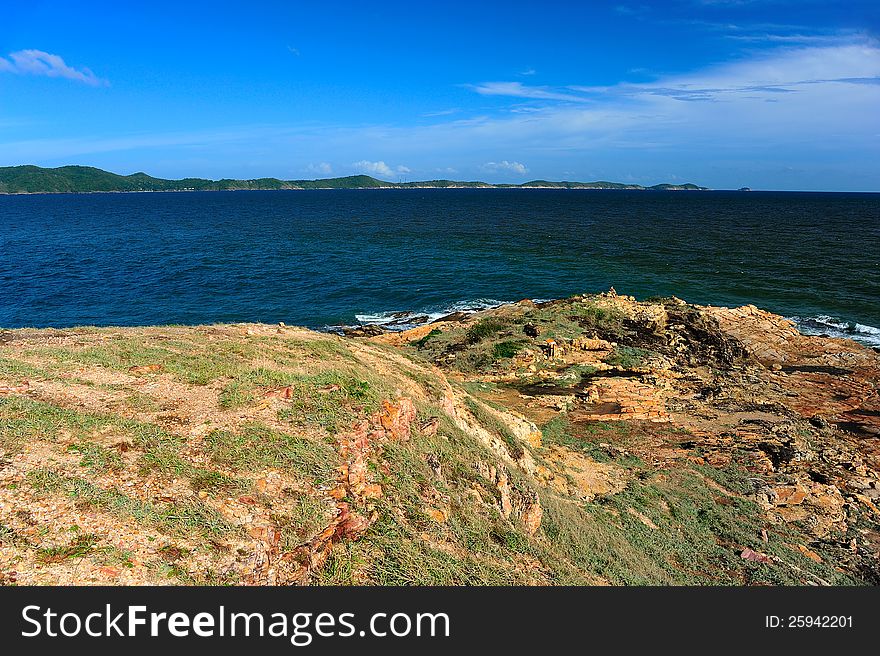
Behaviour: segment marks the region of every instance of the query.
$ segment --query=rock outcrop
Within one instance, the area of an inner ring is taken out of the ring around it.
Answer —
[[[0,347],[0,581],[33,584],[110,583],[381,584],[586,583],[816,584],[880,583],[880,355],[851,341],[801,335],[789,321],[752,306],[733,308],[693,306],[675,298],[644,302],[613,292],[543,303],[524,302],[392,333],[372,328],[337,336],[265,325],[4,332]]]

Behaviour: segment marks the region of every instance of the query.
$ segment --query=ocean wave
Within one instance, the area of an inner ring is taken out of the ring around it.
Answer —
[[[431,306],[415,311],[387,311],[368,314],[356,314],[355,318],[359,326],[375,325],[391,331],[404,331],[426,323],[430,323],[454,313],[472,314],[484,310],[493,309],[513,302],[494,299],[481,298],[477,299],[459,301],[449,305]],[[345,325],[341,326],[326,326],[325,329],[335,333],[347,328],[352,328],[357,326]]]
[[[340,332],[346,328],[374,325],[390,331],[403,331],[432,322],[454,313],[472,314],[481,311],[495,308],[515,302],[481,298],[459,301],[448,305],[427,307],[416,311],[389,311],[355,315],[357,325],[326,326],[325,329],[334,332]],[[799,331],[806,335],[823,335],[850,339],[871,347],[880,348],[880,328],[855,322],[850,322],[826,315],[820,315],[812,317],[793,316],[788,318],[794,321]],[[536,303],[546,302],[553,299],[530,299]]]
[[[796,316],[791,318],[796,324],[800,332],[806,335],[828,335],[835,337],[847,338],[872,347],[880,347],[880,328],[855,322],[849,322],[833,317],[825,315],[804,318]]]

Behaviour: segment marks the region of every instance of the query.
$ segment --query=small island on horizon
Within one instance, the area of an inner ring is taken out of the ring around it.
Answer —
[[[534,180],[519,184],[507,183],[490,183],[479,181],[456,181],[445,179],[394,183],[363,175],[307,180],[282,180],[277,178],[235,179],[212,180],[201,178],[187,178],[176,180],[157,178],[142,172],[126,175],[120,175],[93,167],[72,165],[53,168],[47,168],[31,165],[0,167],[0,194],[135,192],[186,191],[289,190],[338,189],[476,188],[559,189],[598,189],[664,191],[705,191],[709,188],[690,183],[682,184],[661,183],[651,186],[603,181],[585,182]]]

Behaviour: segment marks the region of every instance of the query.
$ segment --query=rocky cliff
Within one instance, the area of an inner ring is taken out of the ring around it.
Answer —
[[[7,331],[0,334],[0,583],[333,584],[874,584],[880,582],[880,398],[877,387],[880,355],[851,341],[800,335],[788,321],[750,306],[735,309],[693,306],[673,298],[640,302],[614,293],[536,304],[527,301],[468,316],[455,316],[401,333],[366,331],[345,337],[269,325]]]

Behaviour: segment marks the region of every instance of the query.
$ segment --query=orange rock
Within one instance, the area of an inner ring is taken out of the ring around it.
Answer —
[[[264,392],[264,397],[269,398],[290,399],[293,394],[293,390],[291,386],[286,386],[286,387],[270,389]]]
[[[376,484],[369,484],[364,487],[361,495],[365,498],[378,498],[382,496],[382,489],[380,485]]]
[[[776,496],[773,502],[776,505],[799,505],[806,499],[806,492],[796,485],[786,485],[773,488]]]
[[[337,500],[340,500],[346,496],[346,489],[342,486],[338,486],[328,492],[328,496]]]
[[[540,500],[537,493],[533,493],[533,497],[527,504],[523,511],[521,516],[524,529],[529,536],[533,536],[539,530],[543,514],[543,510],[540,504]]]
[[[280,542],[281,534],[276,528],[269,526],[251,526],[248,530],[248,534],[254,539],[262,542],[268,545],[276,545]]]
[[[804,555],[814,561],[818,563],[823,562],[823,559],[816,553],[803,545],[797,545],[798,550]]]
[[[540,430],[529,433],[525,438],[525,441],[534,448],[542,448],[542,434]]]
[[[434,507],[430,507],[425,510],[427,515],[437,523],[445,523],[447,520],[447,514],[442,510]]]
[[[410,426],[412,422],[416,417],[416,411],[413,403],[410,399],[403,397],[394,402],[387,400],[383,400],[382,405],[382,410],[379,416],[379,422],[383,428],[395,438],[405,440],[409,439],[410,435]]]
[[[159,364],[151,364],[147,365],[136,365],[129,368],[127,372],[137,375],[141,375],[160,372],[164,369],[163,365]]]
[[[351,539],[356,539],[362,535],[370,525],[371,521],[367,518],[355,513],[348,513],[340,523],[337,529],[337,535]]]

